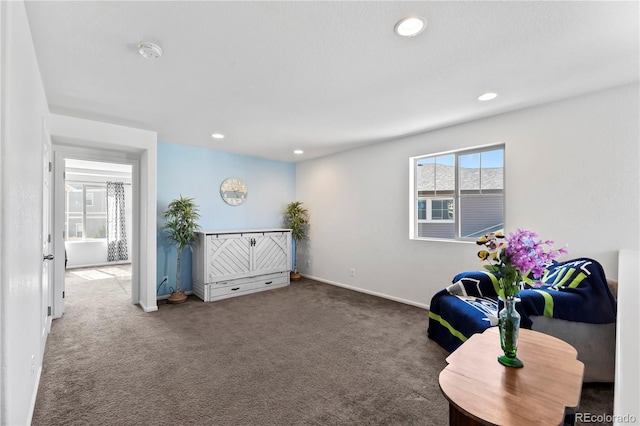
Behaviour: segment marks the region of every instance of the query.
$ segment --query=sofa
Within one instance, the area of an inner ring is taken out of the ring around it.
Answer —
[[[615,372],[616,300],[611,281],[607,281],[602,266],[595,260],[587,258],[578,258],[549,264],[540,280],[529,280],[525,277],[516,307],[522,318],[521,327],[535,330],[560,338],[575,347],[578,352],[578,359],[585,363],[584,382],[613,382]],[[434,295],[431,301],[427,335],[449,351],[453,351],[475,333],[480,333],[489,327],[498,325],[497,314],[501,306],[498,296],[498,280],[488,271],[468,271],[455,275],[451,284]]]

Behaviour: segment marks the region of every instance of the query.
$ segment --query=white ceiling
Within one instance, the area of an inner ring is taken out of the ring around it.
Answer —
[[[639,2],[606,1],[467,1],[352,1],[280,2],[164,1],[158,2],[28,1],[26,6],[37,55],[51,112],[158,131],[159,140],[284,161],[299,161],[596,90],[637,81],[640,73]],[[429,21],[425,31],[414,38],[401,38],[393,33],[395,22],[409,15],[421,15]],[[160,59],[143,59],[135,46],[142,40],[160,44],[165,52]],[[477,96],[488,91],[498,92],[498,99],[479,103]],[[227,135],[224,140],[212,140],[212,131]],[[306,153],[297,157],[292,150],[303,149]]]

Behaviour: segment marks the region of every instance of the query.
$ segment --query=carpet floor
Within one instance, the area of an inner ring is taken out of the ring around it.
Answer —
[[[121,273],[104,279],[86,279],[82,274],[66,275],[66,311],[63,317],[54,321],[48,341],[32,425],[423,425],[447,425],[448,405],[438,387],[438,374],[446,365],[447,352],[426,337],[427,311],[418,308],[306,279],[286,287],[206,304],[192,296],[182,305],[170,305],[160,302],[158,312],[146,313],[130,303],[129,277]],[[613,389],[611,385],[584,386],[580,411],[595,414],[612,414]]]

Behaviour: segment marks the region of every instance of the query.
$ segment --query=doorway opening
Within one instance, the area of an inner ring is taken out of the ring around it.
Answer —
[[[56,278],[54,282],[54,318],[60,318],[65,311],[65,300],[74,293],[67,292],[67,281],[84,281],[93,284],[91,288],[98,291],[100,280],[110,280],[117,283],[120,287],[125,286],[126,299],[137,304],[138,295],[137,262],[137,238],[139,205],[136,201],[137,193],[137,160],[115,157],[99,151],[83,152],[66,152],[65,147],[57,150],[55,163],[56,181],[54,188],[56,203],[54,217],[56,236],[60,237],[56,252],[62,260],[56,263]],[[122,299],[123,293],[116,298]]]

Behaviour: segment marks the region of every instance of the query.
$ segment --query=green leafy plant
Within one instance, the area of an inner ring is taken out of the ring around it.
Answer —
[[[171,243],[176,245],[177,249],[177,258],[176,285],[175,292],[180,292],[180,280],[181,258],[184,248],[188,246],[191,247],[195,244],[195,232],[200,228],[197,221],[200,217],[197,204],[196,206],[193,198],[183,197],[181,194],[180,198],[172,200],[163,214],[165,222],[162,229],[165,231],[165,239]]]
[[[309,214],[307,209],[302,206],[303,203],[299,201],[288,203],[283,213],[284,219],[284,226],[292,230],[292,237],[294,241],[294,272],[297,273],[297,256],[298,242],[306,239],[309,226]]]

